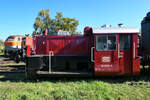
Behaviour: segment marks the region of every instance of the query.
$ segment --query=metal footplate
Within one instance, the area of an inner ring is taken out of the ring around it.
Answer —
[[[55,71],[54,73],[54,71],[50,73],[48,72],[50,71],[37,71],[38,76],[39,75],[43,75],[46,76],[44,75],[55,76],[53,77],[57,76],[61,77],[59,76],[72,77],[78,77],[76,76],[84,77],[88,77],[93,76],[93,73],[91,72],[77,72],[63,71]]]

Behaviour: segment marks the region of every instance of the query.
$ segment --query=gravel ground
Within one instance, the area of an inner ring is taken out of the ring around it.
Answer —
[[[14,61],[9,58],[6,58],[2,55],[0,55],[0,72],[10,72],[19,71],[23,71],[25,66],[24,63],[20,63],[18,64],[14,62]]]
[[[25,74],[24,75],[25,68],[25,64],[24,63],[20,63],[18,64],[14,62],[14,61],[7,57],[5,57],[2,55],[0,55],[0,81],[5,81],[9,80],[10,81],[15,81],[22,80],[23,79]]]

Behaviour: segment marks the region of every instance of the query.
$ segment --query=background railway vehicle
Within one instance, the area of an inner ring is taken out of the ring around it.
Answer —
[[[34,43],[33,41],[34,47],[35,55],[30,55],[31,53],[30,46],[27,46],[27,50],[26,69],[26,75],[28,79],[31,79],[36,78],[37,75],[64,76],[70,77],[71,76],[75,77],[76,76],[81,76],[85,77],[90,76],[97,76],[106,75],[104,76],[112,75],[110,76],[119,75],[136,75],[140,74],[140,60],[138,56],[138,36],[139,30],[134,28],[124,27],[118,26],[120,27],[103,27],[97,28],[85,27],[84,31],[84,35],[80,36],[61,35],[53,36],[49,36],[47,35],[47,31],[45,31],[45,35],[41,36],[38,36],[34,37]]]
[[[148,12],[146,16],[144,18],[141,23],[141,34],[140,41],[141,39],[140,44],[140,56],[142,56],[141,63],[143,66],[143,67],[147,65],[149,65],[150,67],[150,41],[149,43],[150,39],[150,12]]]
[[[18,49],[16,53],[15,54],[15,59],[16,63],[19,63],[21,61],[25,61],[26,54],[27,46],[27,45],[31,47],[30,48],[31,52],[30,50],[31,54],[33,54],[33,37],[32,37],[28,35],[27,35],[23,37],[21,43],[21,49]]]
[[[11,56],[15,56],[14,55],[17,51],[21,49],[21,45],[22,39],[24,36],[17,35],[13,35],[11,36],[10,36],[5,40],[4,45],[5,46],[4,49],[4,53],[5,57],[7,53],[8,54]]]

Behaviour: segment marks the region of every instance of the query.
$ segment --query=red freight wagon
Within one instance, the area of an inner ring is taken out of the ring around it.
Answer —
[[[119,27],[115,28],[111,27],[93,28],[87,27],[84,30],[84,35],[82,36],[46,36],[48,35],[38,36],[34,37],[34,47],[35,55],[28,55],[26,62],[26,72],[27,78],[35,78],[34,76],[39,75],[37,74],[56,76],[56,75],[60,76],[64,75],[65,76],[90,76],[111,75],[136,75],[140,73],[140,60],[138,56],[137,43],[139,30],[133,28]],[[30,54],[30,49],[28,48],[26,53]]]

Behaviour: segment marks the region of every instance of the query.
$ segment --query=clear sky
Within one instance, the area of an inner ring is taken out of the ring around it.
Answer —
[[[41,9],[50,9],[50,14],[51,18],[55,18],[56,12],[63,12],[64,17],[68,17],[75,18],[80,22],[77,29],[79,31],[83,31],[84,27],[87,26],[97,27],[101,26],[105,24],[109,24],[113,26],[117,26],[118,23],[123,23],[125,27],[126,26],[135,27],[140,29],[140,25],[141,21],[146,14],[146,13],[150,11],[150,0],[0,0],[0,39],[6,40],[5,39],[10,35],[18,35],[31,34],[33,31],[33,24],[38,13]]]

